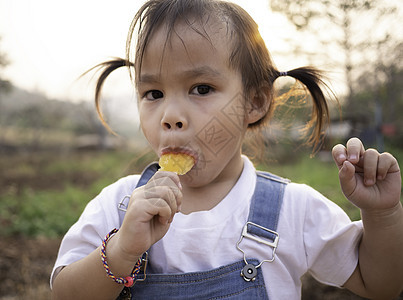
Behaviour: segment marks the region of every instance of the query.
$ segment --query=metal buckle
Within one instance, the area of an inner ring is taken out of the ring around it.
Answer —
[[[130,200],[131,195],[130,197],[130,195],[126,195],[119,203],[118,206],[118,210],[125,212],[126,212],[128,207],[128,203],[126,204],[125,205],[125,200],[128,199]]]
[[[272,258],[270,259],[263,260],[256,266],[255,267],[257,268],[261,266],[264,262],[273,262],[275,259],[275,253],[278,245],[279,239],[279,234],[276,232],[259,225],[252,222],[247,222],[244,227],[240,238],[236,245],[238,250],[240,250],[243,254],[245,263],[248,264],[247,260],[246,259],[246,254],[239,246],[244,237],[266,245],[271,247],[272,249]],[[274,241],[272,242],[266,239],[261,238],[248,232],[248,225],[258,227],[258,228],[275,235]]]
[[[146,271],[148,260],[148,252],[146,251],[143,256],[142,258],[142,262],[141,269],[140,269],[143,273],[144,277],[141,279],[136,279],[134,283],[134,284],[138,281],[145,281],[146,279]]]

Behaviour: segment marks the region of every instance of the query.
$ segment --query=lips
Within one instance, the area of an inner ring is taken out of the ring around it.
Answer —
[[[198,153],[192,149],[187,147],[164,147],[166,148],[162,148],[160,152],[160,156],[164,155],[165,154],[185,154],[191,156],[194,160],[195,163],[194,164],[196,165],[198,161]]]

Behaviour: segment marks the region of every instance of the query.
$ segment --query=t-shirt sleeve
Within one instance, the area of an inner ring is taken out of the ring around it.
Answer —
[[[61,243],[56,261],[51,275],[50,282],[51,288],[55,276],[60,272],[62,268],[85,257],[101,245],[102,241],[108,232],[115,228],[119,228],[121,224],[118,207],[119,202],[126,196],[130,196],[137,183],[139,176],[133,175],[121,179],[109,186],[103,189],[100,194],[88,203],[78,220],[68,231],[64,237]]]
[[[348,279],[355,269],[358,263],[358,247],[362,236],[363,226],[361,221],[352,222],[344,211],[338,206],[326,198],[318,192],[312,189],[306,203],[306,211],[304,223],[304,244],[308,269],[311,275],[320,282],[329,285],[341,287]]]

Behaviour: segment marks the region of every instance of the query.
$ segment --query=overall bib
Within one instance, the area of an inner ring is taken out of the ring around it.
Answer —
[[[289,181],[269,173],[257,172],[257,178],[256,187],[252,199],[248,221],[244,228],[243,232],[240,232],[241,237],[237,245],[238,249],[244,253],[244,260],[243,260],[208,271],[174,274],[154,274],[146,268],[146,277],[144,281],[136,281],[132,288],[125,288],[118,299],[269,299],[267,293],[263,276],[260,266],[264,262],[252,257],[247,257],[247,251],[243,251],[240,247],[241,238],[249,238],[257,242],[266,244],[272,247],[272,259],[267,261],[272,262],[275,256],[275,252],[279,238],[276,230],[284,192],[284,187]],[[137,187],[146,184],[158,169],[158,164],[152,164],[144,170],[138,183]],[[144,275],[140,273],[138,279],[144,279]]]

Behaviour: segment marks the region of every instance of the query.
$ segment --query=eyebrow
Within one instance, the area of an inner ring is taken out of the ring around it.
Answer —
[[[191,78],[206,77],[217,78],[221,76],[221,73],[214,69],[208,66],[204,66],[200,67],[184,71],[178,75],[182,78]],[[159,82],[160,74],[156,75],[150,74],[142,74],[139,81],[141,83],[154,83]]]

